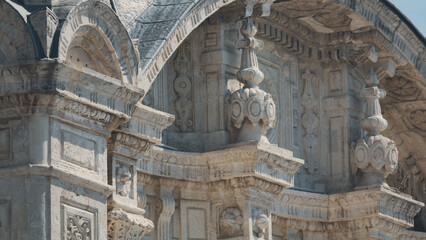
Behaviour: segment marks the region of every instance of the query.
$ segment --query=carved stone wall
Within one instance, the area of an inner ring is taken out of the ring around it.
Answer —
[[[54,1],[48,0],[0,0],[0,239],[28,239],[189,240],[226,239],[234,240],[313,239],[425,239],[426,153],[425,143],[426,42],[410,23],[386,1],[372,0],[355,1],[343,0],[195,0],[191,1],[85,0]]]

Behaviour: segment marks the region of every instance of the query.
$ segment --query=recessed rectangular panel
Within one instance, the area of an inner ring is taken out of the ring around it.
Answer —
[[[10,153],[9,155],[10,147],[10,129],[8,128],[2,128],[4,129],[0,129],[0,161],[9,159]]]
[[[330,170],[332,176],[341,176],[344,174],[343,169],[344,169],[343,146],[343,129],[344,119],[341,117],[335,117],[331,118],[330,117],[329,126],[330,131],[329,135],[329,139],[330,161],[331,159],[330,165],[331,169]]]
[[[206,216],[205,209],[199,208],[188,208],[187,211],[187,224],[188,238],[191,240],[198,240],[207,239],[206,222]]]
[[[91,170],[96,170],[96,142],[83,136],[72,133],[68,131],[62,131],[62,154],[64,160],[69,161],[73,163]]]
[[[5,199],[0,199],[0,239],[9,239],[10,230],[10,221],[11,217],[10,212],[10,201]]]

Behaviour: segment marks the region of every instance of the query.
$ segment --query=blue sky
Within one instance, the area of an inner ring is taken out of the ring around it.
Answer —
[[[404,15],[408,17],[408,18],[425,37],[426,35],[426,0],[390,0]]]

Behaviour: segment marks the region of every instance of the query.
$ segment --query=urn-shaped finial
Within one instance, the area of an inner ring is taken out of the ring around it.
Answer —
[[[386,183],[384,182],[387,176],[395,172],[398,164],[398,153],[395,142],[380,134],[380,133],[387,128],[387,121],[383,118],[379,100],[386,96],[386,92],[378,87],[379,79],[373,68],[365,79],[366,87],[361,90],[361,97],[366,99],[366,109],[365,118],[361,120],[361,128],[367,132],[367,136],[358,140],[356,144],[354,144],[352,160],[352,171],[354,174],[357,185],[362,186]]]
[[[266,130],[274,126],[276,113],[275,108],[275,104],[270,94],[265,92],[257,86],[264,80],[264,74],[260,70],[255,50],[263,49],[263,42],[254,38],[257,31],[256,27],[250,18],[246,18],[241,28],[241,32],[244,38],[239,40],[235,44],[237,48],[242,49],[241,62],[240,70],[237,73],[237,77],[240,82],[244,84],[244,87],[234,92],[231,97],[230,104],[230,117],[233,125],[238,131],[237,142],[256,141],[268,141],[266,137]]]

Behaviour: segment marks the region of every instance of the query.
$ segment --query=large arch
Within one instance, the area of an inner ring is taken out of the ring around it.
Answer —
[[[182,15],[177,17],[169,32],[162,31],[161,36],[158,36],[158,39],[165,39],[158,47],[158,49],[150,49],[149,51],[154,53],[151,59],[141,66],[141,76],[139,77],[138,86],[146,91],[148,91],[154,80],[164,65],[167,61],[177,49],[182,42],[187,38],[192,31],[209,17],[222,8],[236,1],[234,0],[200,0],[193,4],[189,5]],[[147,17],[143,14],[139,17],[143,22],[150,21],[152,17],[159,18],[154,14],[150,14],[151,8],[155,8],[157,6],[153,5],[145,10]],[[146,34],[146,29],[139,28],[136,23],[136,25],[132,27],[133,36],[141,39],[144,34]],[[141,56],[146,53],[141,51]],[[156,19],[156,21],[161,21],[161,19]],[[137,18],[134,22],[138,22]]]
[[[28,28],[24,19],[14,7],[5,1],[0,1],[0,35],[2,39],[0,42],[0,64],[11,64],[25,61],[30,60],[34,60],[36,57],[35,48]]]
[[[71,10],[61,30],[59,38],[58,57],[59,61],[73,61],[71,53],[80,53],[85,60],[95,64],[100,58],[103,66],[92,66],[93,70],[99,71],[110,76],[121,79],[125,82],[134,84],[138,73],[138,57],[128,33],[117,16],[109,6],[101,2],[95,1],[86,1],[79,4]],[[109,56],[101,56],[94,55],[97,51],[89,49],[97,47],[106,48],[102,50],[109,54]],[[112,66],[112,71],[106,70]],[[101,67],[106,71],[100,71]]]
[[[360,15],[368,24],[370,28],[376,28],[377,32],[368,31],[364,32],[358,36],[362,40],[370,38],[374,38],[375,44],[380,45],[383,51],[393,55],[400,64],[404,65],[409,62],[426,78],[426,63],[423,56],[425,55],[425,40],[412,24],[387,0],[370,0],[362,1],[336,0],[326,1],[306,1],[306,4],[300,4],[300,1],[295,1],[301,6],[308,7],[317,4],[322,8],[326,5],[337,4],[344,8],[352,14]],[[163,31],[162,36],[157,39],[165,40],[155,49],[151,49],[148,51],[154,53],[145,64],[141,66],[141,75],[137,85],[147,91],[158,74],[166,62],[188,35],[200,24],[206,19],[220,9],[236,1],[233,0],[222,1],[216,0],[199,0],[195,4],[188,7],[190,9],[176,19],[176,24],[167,32]],[[156,6],[151,6],[145,10],[146,15],[142,14],[139,18],[144,23],[149,22],[154,16],[159,22],[158,16],[148,13]],[[142,38],[146,31],[142,31],[137,25],[133,27],[134,37]],[[345,32],[350,32],[351,28],[343,30],[342,28],[338,31]],[[293,1],[275,1],[275,3],[284,3]],[[392,41],[396,43],[396,47],[389,43]],[[141,52],[141,57],[144,57],[145,52]],[[303,13],[303,8],[299,10]],[[137,18],[134,22],[138,22]]]

